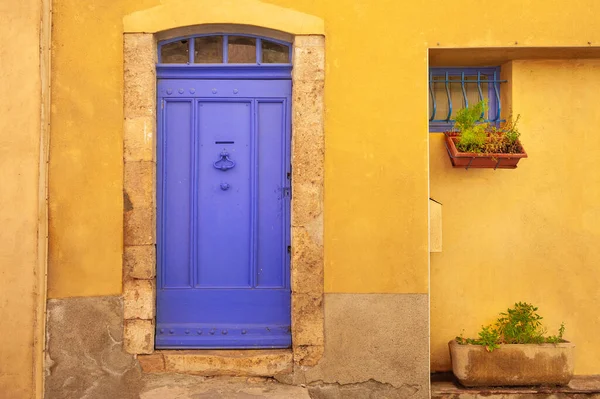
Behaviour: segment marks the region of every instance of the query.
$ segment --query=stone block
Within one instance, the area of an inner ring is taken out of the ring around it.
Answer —
[[[125,75],[126,80],[124,87],[124,118],[149,117],[155,118],[156,113],[156,94],[155,89],[150,87],[150,83],[155,84],[155,76],[152,74],[129,76]]]
[[[155,189],[155,163],[150,161],[133,161],[124,163],[124,190],[127,194],[129,204],[133,209],[137,208],[154,207]]]
[[[294,136],[292,140],[292,144],[294,152],[294,160],[309,161],[315,163],[321,161],[324,155],[324,146],[323,123],[315,117],[314,120],[305,119],[301,114],[307,111],[298,111],[295,119],[302,120],[292,127]]]
[[[137,161],[151,161],[155,160],[155,141],[156,127],[155,118],[151,116],[141,116],[143,117],[128,118],[124,120],[124,159],[126,162]]]
[[[294,81],[294,85],[292,95],[293,99],[292,120],[293,140],[292,144],[295,158],[295,160],[310,160],[318,166],[322,168],[322,159],[317,157],[322,157],[324,153],[324,103],[323,99],[324,91],[324,86],[322,81]]]
[[[294,47],[293,62],[293,70],[292,72],[294,81],[301,80],[323,80],[325,76],[325,54],[324,47]]]
[[[304,47],[302,48],[311,47],[325,47],[325,37],[320,35],[298,35],[294,37],[294,44],[293,42],[294,47]]]
[[[318,149],[318,145],[303,144],[302,146],[303,152],[296,152],[292,155],[293,169],[292,173],[293,173],[292,179],[294,185],[307,184],[315,185],[314,190],[323,190],[324,169],[318,164],[323,161],[323,153]],[[310,154],[315,154],[312,156],[307,156]]]
[[[323,355],[324,351],[324,345],[312,345],[308,346],[294,346],[294,362],[301,366],[307,366],[311,367],[317,365],[321,359]]]
[[[293,293],[303,293],[315,295],[315,296],[322,295],[323,291],[324,272],[323,267],[323,247],[314,240],[309,234],[305,228],[299,227],[292,227],[292,251],[291,274],[291,285]]]
[[[323,345],[323,316],[322,295],[316,294],[311,294],[293,293],[291,302],[292,312],[292,340],[295,346],[300,345]]]
[[[153,352],[154,348],[154,326],[151,320],[125,320],[124,325],[124,347],[127,352],[133,354],[148,354]]]
[[[155,71],[156,55],[155,44],[153,35],[149,34],[126,34],[124,40],[124,75],[125,79],[124,88],[124,115],[126,119],[138,117],[154,117],[156,113],[156,75]]]
[[[294,81],[293,91],[292,128],[292,146],[293,178],[294,183],[313,183],[322,184],[324,170],[324,122],[323,81]]]
[[[209,376],[243,376],[270,377],[281,374],[290,373],[292,369],[292,353],[288,350],[223,350],[215,351],[208,350],[204,351],[162,351],[165,361],[166,371],[172,373],[182,373]]]
[[[323,160],[323,155],[317,152],[315,156],[311,158],[305,155],[310,153],[311,150],[307,150],[304,155],[295,153],[292,155],[293,169],[293,184],[307,183],[314,184],[322,188],[322,184],[324,176],[324,172],[323,168],[319,167],[318,163]],[[303,145],[304,148],[311,146],[309,145]]]
[[[302,226],[306,231],[311,239],[317,246],[321,248],[320,254],[322,258],[323,236],[323,213],[320,213],[313,219]]]
[[[155,297],[154,280],[125,280],[123,287],[124,313],[124,319],[132,319],[153,320],[155,313]]]
[[[132,204],[128,197],[128,193],[124,193],[124,203],[125,207],[124,220],[124,245],[128,246],[143,245],[148,245],[155,244],[155,207],[141,207],[133,208]]]
[[[292,145],[295,146],[296,151],[300,149],[303,151],[297,155],[303,155],[305,152],[309,157],[309,159],[316,155],[323,154],[324,148],[323,121],[317,116],[305,109],[293,112],[294,118],[298,122],[293,125],[292,129],[295,135],[292,139]],[[304,114],[310,114],[310,116],[305,119]]]
[[[291,220],[292,226],[302,226],[311,222],[323,212],[323,192],[322,187],[316,184],[308,183],[293,183],[292,202],[293,202]]]
[[[155,277],[156,269],[156,253],[154,245],[144,245],[142,246],[128,246],[124,247],[124,272],[126,278],[145,279],[151,279]]]
[[[308,125],[314,125],[315,123],[322,124],[324,117],[324,80],[299,80],[294,82],[294,85],[292,89],[292,94],[295,119],[295,123],[300,123]],[[303,116],[300,120],[299,116]]]
[[[159,352],[147,355],[138,355],[137,359],[139,362],[144,373],[158,373],[165,372],[165,366],[163,354]]]
[[[124,51],[124,62],[127,68],[138,68],[148,70],[154,70],[157,59],[156,42],[153,34],[143,33],[126,33],[124,36],[123,53]]]

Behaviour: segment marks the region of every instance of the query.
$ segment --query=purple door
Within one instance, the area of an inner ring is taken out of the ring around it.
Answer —
[[[283,348],[291,346],[290,319],[289,231],[290,187],[290,120],[291,80],[216,80],[158,79],[158,171],[157,176],[158,210],[157,228],[158,234],[157,313],[156,348]]]

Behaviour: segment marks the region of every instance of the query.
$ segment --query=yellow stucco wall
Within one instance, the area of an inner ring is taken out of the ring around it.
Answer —
[[[324,24],[323,19],[313,15],[302,13],[291,8],[286,8],[255,0],[220,0],[218,7],[214,7],[214,2],[210,0],[165,0],[156,6],[126,15],[123,21],[123,28],[126,33],[155,33],[175,28],[205,24],[211,24],[217,22],[225,24],[249,25],[281,31],[296,35],[324,35]]]
[[[213,7],[226,7],[228,12],[206,13],[230,19],[201,22],[225,23],[244,18],[240,13],[253,5],[271,5],[273,11],[251,16],[254,23],[272,27],[281,7],[323,19],[326,38],[326,144],[325,205],[325,292],[424,293],[428,291],[428,208],[427,57],[428,47],[544,46],[588,46],[588,42],[600,44],[600,33],[594,15],[600,14],[600,2],[578,0],[566,10],[563,2],[558,0],[523,3],[517,0],[506,0],[489,9],[482,9],[479,2],[469,0],[417,2],[278,0],[244,0],[238,11],[233,1],[215,2]],[[53,140],[51,155],[51,223],[50,296],[119,294],[121,287],[122,209],[122,22],[125,15],[144,15],[143,11],[179,0],[132,0],[98,1],[55,0]],[[497,15],[503,15],[501,24],[490,25]],[[194,2],[181,0],[193,8]],[[204,7],[205,2],[197,2],[196,7]]]
[[[49,235],[48,297],[59,297],[121,294],[122,263],[123,183],[122,179],[123,117],[122,92],[123,81],[122,22],[123,15],[133,10],[123,1],[93,1],[84,3],[74,0],[57,0],[53,4],[52,61],[52,134],[50,146],[49,189],[50,206]],[[140,7],[152,5],[153,1],[136,1]]]
[[[328,68],[328,110],[327,121],[327,178],[325,221],[326,290],[330,292],[427,292],[427,141],[425,121],[406,121],[406,128],[424,133],[404,136],[403,141],[411,144],[402,151],[388,144],[398,140],[396,128],[402,117],[393,103],[381,102],[381,89],[398,90],[411,79],[407,76],[402,80],[390,83],[382,79],[370,83],[371,67],[358,48],[371,42],[354,31],[348,39],[338,40],[354,26],[345,22],[328,43],[334,70]],[[125,15],[157,5],[156,1],[91,2],[85,5],[73,0],[56,1],[54,12],[53,101],[53,137],[51,150],[50,183],[51,215],[49,297],[116,294],[121,290],[122,215],[122,126],[122,20]],[[321,5],[306,8],[298,1],[293,8],[322,18],[326,9]],[[266,26],[278,15],[274,12],[262,14]],[[396,67],[387,64],[385,73],[390,74]],[[350,47],[352,58],[341,59]],[[370,197],[357,196],[356,192],[370,192]],[[411,73],[416,74],[422,65],[415,65]],[[357,64],[351,68],[342,68],[341,62],[345,65]],[[353,101],[352,96],[360,97],[362,101]],[[241,12],[231,7],[232,14]],[[404,171],[398,177],[397,168]],[[346,118],[354,114],[352,122]],[[86,35],[75,34],[86,30]],[[329,4],[329,13],[335,9]]]
[[[433,370],[445,370],[450,368],[447,342],[464,329],[465,336],[476,336],[481,325],[491,323],[497,314],[519,300],[537,304],[550,333],[555,334],[562,320],[566,325],[566,338],[577,344],[576,374],[598,374],[600,370],[597,353],[600,349],[600,330],[598,286],[600,279],[600,174],[597,163],[600,158],[600,137],[597,133],[600,117],[596,109],[596,97],[600,90],[600,60],[574,60],[570,61],[514,61],[512,67],[512,113],[521,115],[520,128],[524,145],[529,158],[520,162],[518,169],[497,171],[451,169],[440,134],[431,134],[431,194],[444,204],[443,237],[443,252],[431,254],[431,353]]]
[[[39,318],[38,306],[39,281],[37,276],[45,270],[39,270],[38,245],[38,217],[45,217],[39,206],[40,142],[41,112],[40,47],[40,23],[42,2],[31,0],[17,2],[0,2],[0,13],[3,21],[0,25],[0,36],[3,42],[0,48],[0,73],[2,92],[0,99],[0,321],[2,326],[0,350],[0,398],[32,398],[40,388],[41,374],[37,374],[40,359],[41,343],[37,334]]]

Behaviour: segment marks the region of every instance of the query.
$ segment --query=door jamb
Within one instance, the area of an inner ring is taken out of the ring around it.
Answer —
[[[324,37],[320,35],[296,35],[293,42],[292,99],[292,171],[291,236],[292,344],[293,360],[296,365],[315,366],[323,355],[323,197],[324,173]],[[154,139],[156,130],[156,54],[157,36],[150,33],[125,33],[124,38],[124,266],[123,280],[124,316],[124,347],[130,353],[141,355],[154,353],[156,245],[156,197],[155,192],[156,160]],[[165,358],[163,363],[169,372],[169,363]]]

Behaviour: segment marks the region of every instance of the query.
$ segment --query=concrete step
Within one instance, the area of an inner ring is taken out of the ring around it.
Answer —
[[[159,374],[144,374],[143,379],[144,385],[140,394],[140,399],[259,399],[263,398],[274,399],[310,399],[307,388],[297,386],[292,386],[279,383],[272,379],[253,377],[209,377],[164,373]]]
[[[589,398],[600,399],[600,376],[596,375],[576,376],[571,381],[568,386],[560,387],[547,386],[531,387],[489,387],[465,388],[455,381],[451,373],[447,374],[432,375],[431,386],[431,399],[438,399],[539,399],[543,398],[562,399],[572,398],[575,399],[585,399]]]

